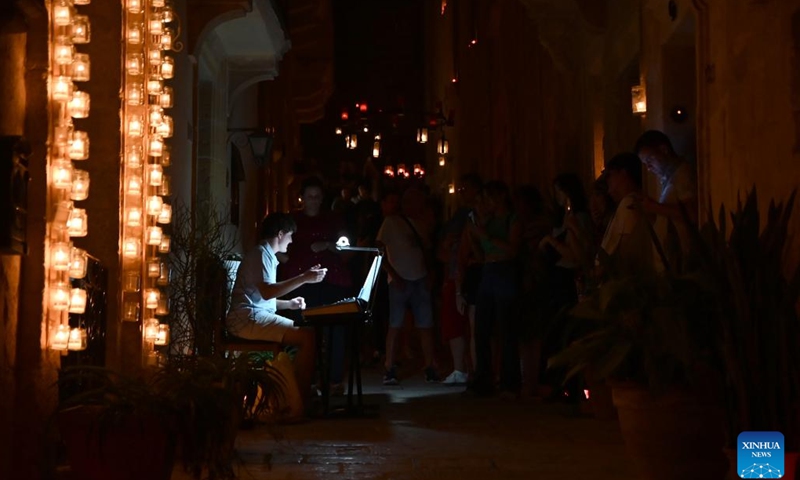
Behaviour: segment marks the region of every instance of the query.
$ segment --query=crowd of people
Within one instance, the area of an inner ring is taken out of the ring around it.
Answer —
[[[484,181],[476,174],[466,174],[457,181],[457,207],[449,218],[442,218],[440,205],[423,183],[408,183],[403,190],[385,189],[373,199],[370,183],[359,183],[357,196],[345,189],[331,203],[325,202],[325,184],[311,176],[300,186],[300,208],[290,213],[272,213],[261,223],[261,243],[244,257],[235,282],[227,327],[237,337],[270,340],[298,347],[296,366],[299,385],[312,385],[314,337],[278,312],[328,304],[357,293],[370,264],[366,256],[336,250],[336,239],[346,235],[354,245],[380,247],[385,254],[374,313],[372,349],[384,368],[383,385],[397,385],[401,380],[397,366],[403,326],[413,324],[419,335],[425,381],[465,387],[472,395],[547,395],[556,400],[580,401],[582,387],[576,379],[562,389],[563,372],[546,370],[546,359],[571,341],[558,320],[560,314],[591,294],[605,276],[603,258],[615,257],[614,267],[622,271],[663,270],[674,255],[680,255],[685,222],[696,221],[696,184],[692,166],[677,155],[668,137],[659,131],[644,132],[632,152],[620,153],[607,161],[602,175],[587,190],[576,173],[557,175],[547,196],[530,184],[511,189],[501,180]],[[343,392],[344,331],[334,331],[332,345],[332,393]],[[656,199],[643,194],[644,167],[657,178],[661,191]],[[449,349],[448,361],[442,361],[442,347]],[[449,373],[440,377],[441,364],[447,364]]]

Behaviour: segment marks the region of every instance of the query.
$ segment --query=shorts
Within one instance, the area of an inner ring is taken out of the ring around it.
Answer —
[[[482,264],[477,263],[471,265],[466,268],[461,288],[462,297],[464,298],[468,305],[476,305],[478,292],[482,274]]]
[[[457,307],[455,280],[447,280],[442,287],[441,326],[442,340],[447,341],[457,338],[466,337],[468,329],[468,318],[466,314],[459,313]]]
[[[250,340],[259,340],[283,343],[283,339],[286,332],[297,328],[292,320],[268,311],[258,310],[248,311],[243,310],[236,312],[230,312],[226,320],[226,326],[228,333],[240,338]]]
[[[398,289],[393,281],[389,285],[389,326],[392,328],[401,328],[405,317],[406,307],[410,308],[414,317],[415,325],[418,328],[433,328],[431,293],[427,285],[427,281],[424,276],[422,279],[411,281],[406,280],[403,290]]]

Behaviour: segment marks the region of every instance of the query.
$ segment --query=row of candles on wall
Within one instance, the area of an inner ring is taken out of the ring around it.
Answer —
[[[170,179],[165,169],[171,165],[170,150],[167,140],[173,136],[173,119],[165,112],[174,105],[174,90],[164,83],[174,76],[174,58],[166,53],[173,49],[175,31],[169,26],[178,20],[172,7],[166,0],[125,0],[123,44],[124,63],[122,116],[123,120],[122,163],[123,196],[122,201],[122,320],[142,323],[143,359],[152,363],[156,357],[154,347],[169,344],[169,326],[159,322],[157,317],[169,314],[169,304],[166,292],[161,290],[169,285],[169,265],[166,259],[170,249],[170,237],[164,230],[172,221],[172,208],[168,201],[170,194]]]
[[[48,184],[49,212],[46,271],[49,300],[46,316],[49,348],[60,351],[87,349],[87,332],[81,325],[70,326],[70,314],[84,314],[87,304],[87,291],[82,288],[73,288],[70,279],[83,279],[87,273],[88,253],[72,244],[71,238],[84,237],[88,234],[88,217],[85,209],[76,207],[76,203],[88,199],[90,182],[88,171],[75,168],[75,162],[83,162],[89,158],[89,137],[87,132],[75,129],[73,120],[88,118],[90,110],[90,94],[79,89],[77,84],[90,81],[90,56],[77,50],[90,42],[90,18],[75,7],[89,4],[91,0],[53,0],[48,3],[50,18],[49,108],[51,112],[51,125],[48,155]]]

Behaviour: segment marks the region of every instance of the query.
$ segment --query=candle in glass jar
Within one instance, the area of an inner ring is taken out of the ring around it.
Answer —
[[[169,326],[165,324],[159,324],[156,336],[154,340],[154,344],[158,346],[163,346],[168,345],[169,341]]]
[[[145,292],[145,307],[149,309],[156,309],[158,305],[158,302],[160,298],[160,291],[157,289],[147,289]]]
[[[72,42],[76,44],[85,44],[90,42],[90,24],[89,17],[85,15],[75,15],[72,22]]]
[[[74,49],[71,39],[65,36],[59,36],[56,40],[53,52],[55,62],[59,65],[67,65],[71,64],[73,59]]]
[[[159,195],[154,195],[147,198],[147,211],[148,215],[154,216],[158,216],[161,212],[163,204],[163,200]]]
[[[70,77],[60,76],[55,78],[53,85],[52,96],[54,101],[61,101],[65,102],[70,100],[73,89],[73,83]]]
[[[71,66],[71,72],[73,80],[81,82],[90,80],[90,60],[88,54],[80,53],[74,54]]]
[[[135,138],[141,137],[143,134],[143,127],[144,129],[142,118],[140,115],[130,115],[128,122],[128,135]]]
[[[85,237],[88,233],[88,218],[85,209],[73,208],[67,222],[67,232],[70,237]]]
[[[140,227],[142,223],[142,211],[140,208],[132,207],[127,210],[127,219],[126,224],[130,227]]]
[[[68,274],[71,278],[80,279],[86,277],[88,260],[86,251],[79,248],[71,248],[70,259]]]
[[[86,329],[82,328],[74,328],[70,330],[68,344],[68,349],[72,351],[81,351],[86,349],[88,345],[87,338],[87,334]]]
[[[126,147],[126,163],[127,167],[132,168],[138,168],[142,166],[142,149],[141,145],[130,145]]]
[[[52,245],[51,250],[51,260],[52,268],[57,271],[65,271],[69,269],[70,256],[71,250],[71,245],[66,242],[57,242]]]
[[[61,189],[67,189],[71,188],[73,179],[73,169],[72,164],[69,160],[54,160],[52,167],[52,183],[54,188]]]
[[[135,106],[142,105],[144,101],[144,97],[143,86],[141,83],[132,83],[127,87],[126,96],[126,100],[128,105]]]
[[[142,40],[142,23],[130,23],[127,29],[126,37],[129,44],[136,45],[140,44]]]
[[[149,185],[154,186],[161,186],[163,179],[163,167],[159,164],[152,164],[148,166],[148,171]]]
[[[161,76],[165,79],[169,79],[173,78],[174,72],[174,59],[169,56],[165,56],[162,61],[160,69]]]
[[[73,160],[86,160],[89,156],[89,140],[88,133],[83,131],[73,131],[69,147],[69,157]]]
[[[153,245],[157,246],[160,245],[162,237],[162,231],[161,227],[155,226],[147,227],[146,234],[146,241],[148,245]]]
[[[68,345],[70,330],[68,325],[62,325],[57,326],[53,329],[50,344],[51,349],[56,350],[68,350]]]
[[[86,118],[89,116],[90,104],[90,96],[87,92],[79,91],[75,91],[73,94],[71,99],[68,104],[68,112],[71,117],[76,118]]]
[[[66,311],[69,309],[70,293],[69,287],[66,283],[60,282],[51,286],[51,307],[57,311]]]
[[[84,314],[87,302],[87,294],[86,290],[79,288],[72,288],[70,295],[70,303],[69,312],[77,314]]]
[[[81,201],[88,198],[90,181],[88,172],[83,170],[73,170],[73,178],[72,187],[70,193],[70,199],[76,201]]]
[[[171,222],[172,210],[170,204],[162,203],[161,210],[157,218],[157,223],[162,224],[168,224]]]

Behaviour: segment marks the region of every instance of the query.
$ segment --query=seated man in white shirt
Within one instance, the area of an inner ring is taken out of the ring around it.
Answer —
[[[600,247],[604,252],[615,259],[613,265],[622,274],[635,274],[653,268],[653,247],[647,218],[641,210],[642,182],[642,165],[638,157],[630,152],[617,155],[606,163],[605,172],[608,185],[608,193],[617,204],[616,212],[607,227]]]
[[[230,309],[226,319],[227,329],[232,335],[246,339],[271,341],[299,348],[295,360],[295,371],[297,380],[307,408],[314,365],[315,335],[313,329],[295,327],[293,321],[277,314],[277,310],[293,310],[306,308],[304,297],[296,297],[289,300],[277,299],[308,283],[317,283],[323,280],[327,271],[318,265],[292,278],[278,282],[276,274],[278,263],[275,253],[286,253],[297,225],[288,213],[272,213],[262,221],[259,232],[261,241],[256,247],[245,255],[239,267],[232,294]]]

